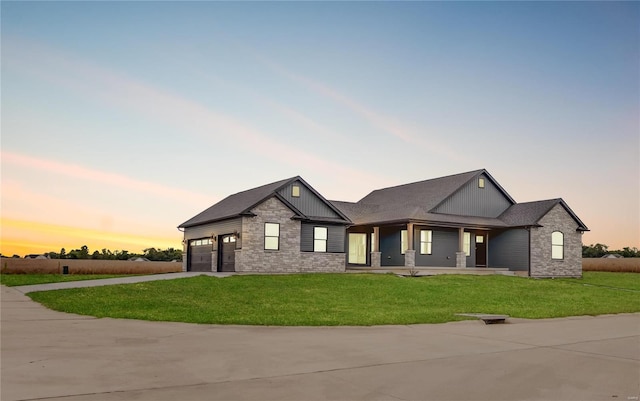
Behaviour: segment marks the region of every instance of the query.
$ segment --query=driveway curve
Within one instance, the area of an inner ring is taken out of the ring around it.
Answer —
[[[309,400],[637,400],[640,393],[640,314],[627,314],[540,320],[511,319],[509,324],[485,325],[477,320],[433,325],[355,327],[277,327],[227,326],[94,318],[52,311],[32,301],[18,290],[1,286],[1,397],[3,401],[30,400]]]

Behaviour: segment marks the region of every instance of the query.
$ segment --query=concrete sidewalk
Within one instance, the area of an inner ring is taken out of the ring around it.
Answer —
[[[24,294],[31,292],[45,291],[63,289],[92,287],[108,285],[136,283],[161,280],[167,280],[192,277],[202,275],[218,277],[228,277],[235,274],[233,273],[195,272],[180,272],[178,273],[170,273],[136,276],[112,278],[108,279],[88,280],[75,281],[52,283],[21,286],[16,286],[12,288]]]
[[[1,286],[1,399],[5,401],[42,399],[78,401],[85,400],[404,400],[636,400],[640,393],[640,314],[630,314],[539,320],[511,319],[511,324],[485,325],[477,320],[433,325],[358,327],[264,327],[207,325],[94,318],[51,311],[34,302],[15,289]]]

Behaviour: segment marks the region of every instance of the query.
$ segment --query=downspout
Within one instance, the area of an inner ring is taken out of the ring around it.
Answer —
[[[531,277],[531,230],[530,232],[531,227],[526,227],[526,228],[528,235],[528,277]]]

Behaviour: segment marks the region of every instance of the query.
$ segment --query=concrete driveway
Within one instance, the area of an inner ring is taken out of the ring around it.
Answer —
[[[486,325],[476,321],[431,325],[362,327],[255,327],[204,325],[93,318],[51,311],[33,302],[19,291],[1,286],[1,401],[46,399],[83,400],[496,400],[637,400],[640,393],[640,314],[629,314],[530,321],[512,318],[508,324]]]

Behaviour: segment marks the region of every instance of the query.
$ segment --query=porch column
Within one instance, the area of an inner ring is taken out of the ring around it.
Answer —
[[[466,268],[466,254],[464,251],[464,229],[465,228],[461,227],[458,232],[459,236],[458,252],[456,252],[456,267],[459,268]]]
[[[371,247],[372,247],[371,258],[371,267],[377,267],[375,268],[381,267],[381,253],[379,249],[379,227],[375,226],[377,227],[373,227],[373,237]]]
[[[408,248],[405,252],[405,267],[415,267],[415,253],[413,240],[414,238],[414,223],[407,223],[407,244]]]

